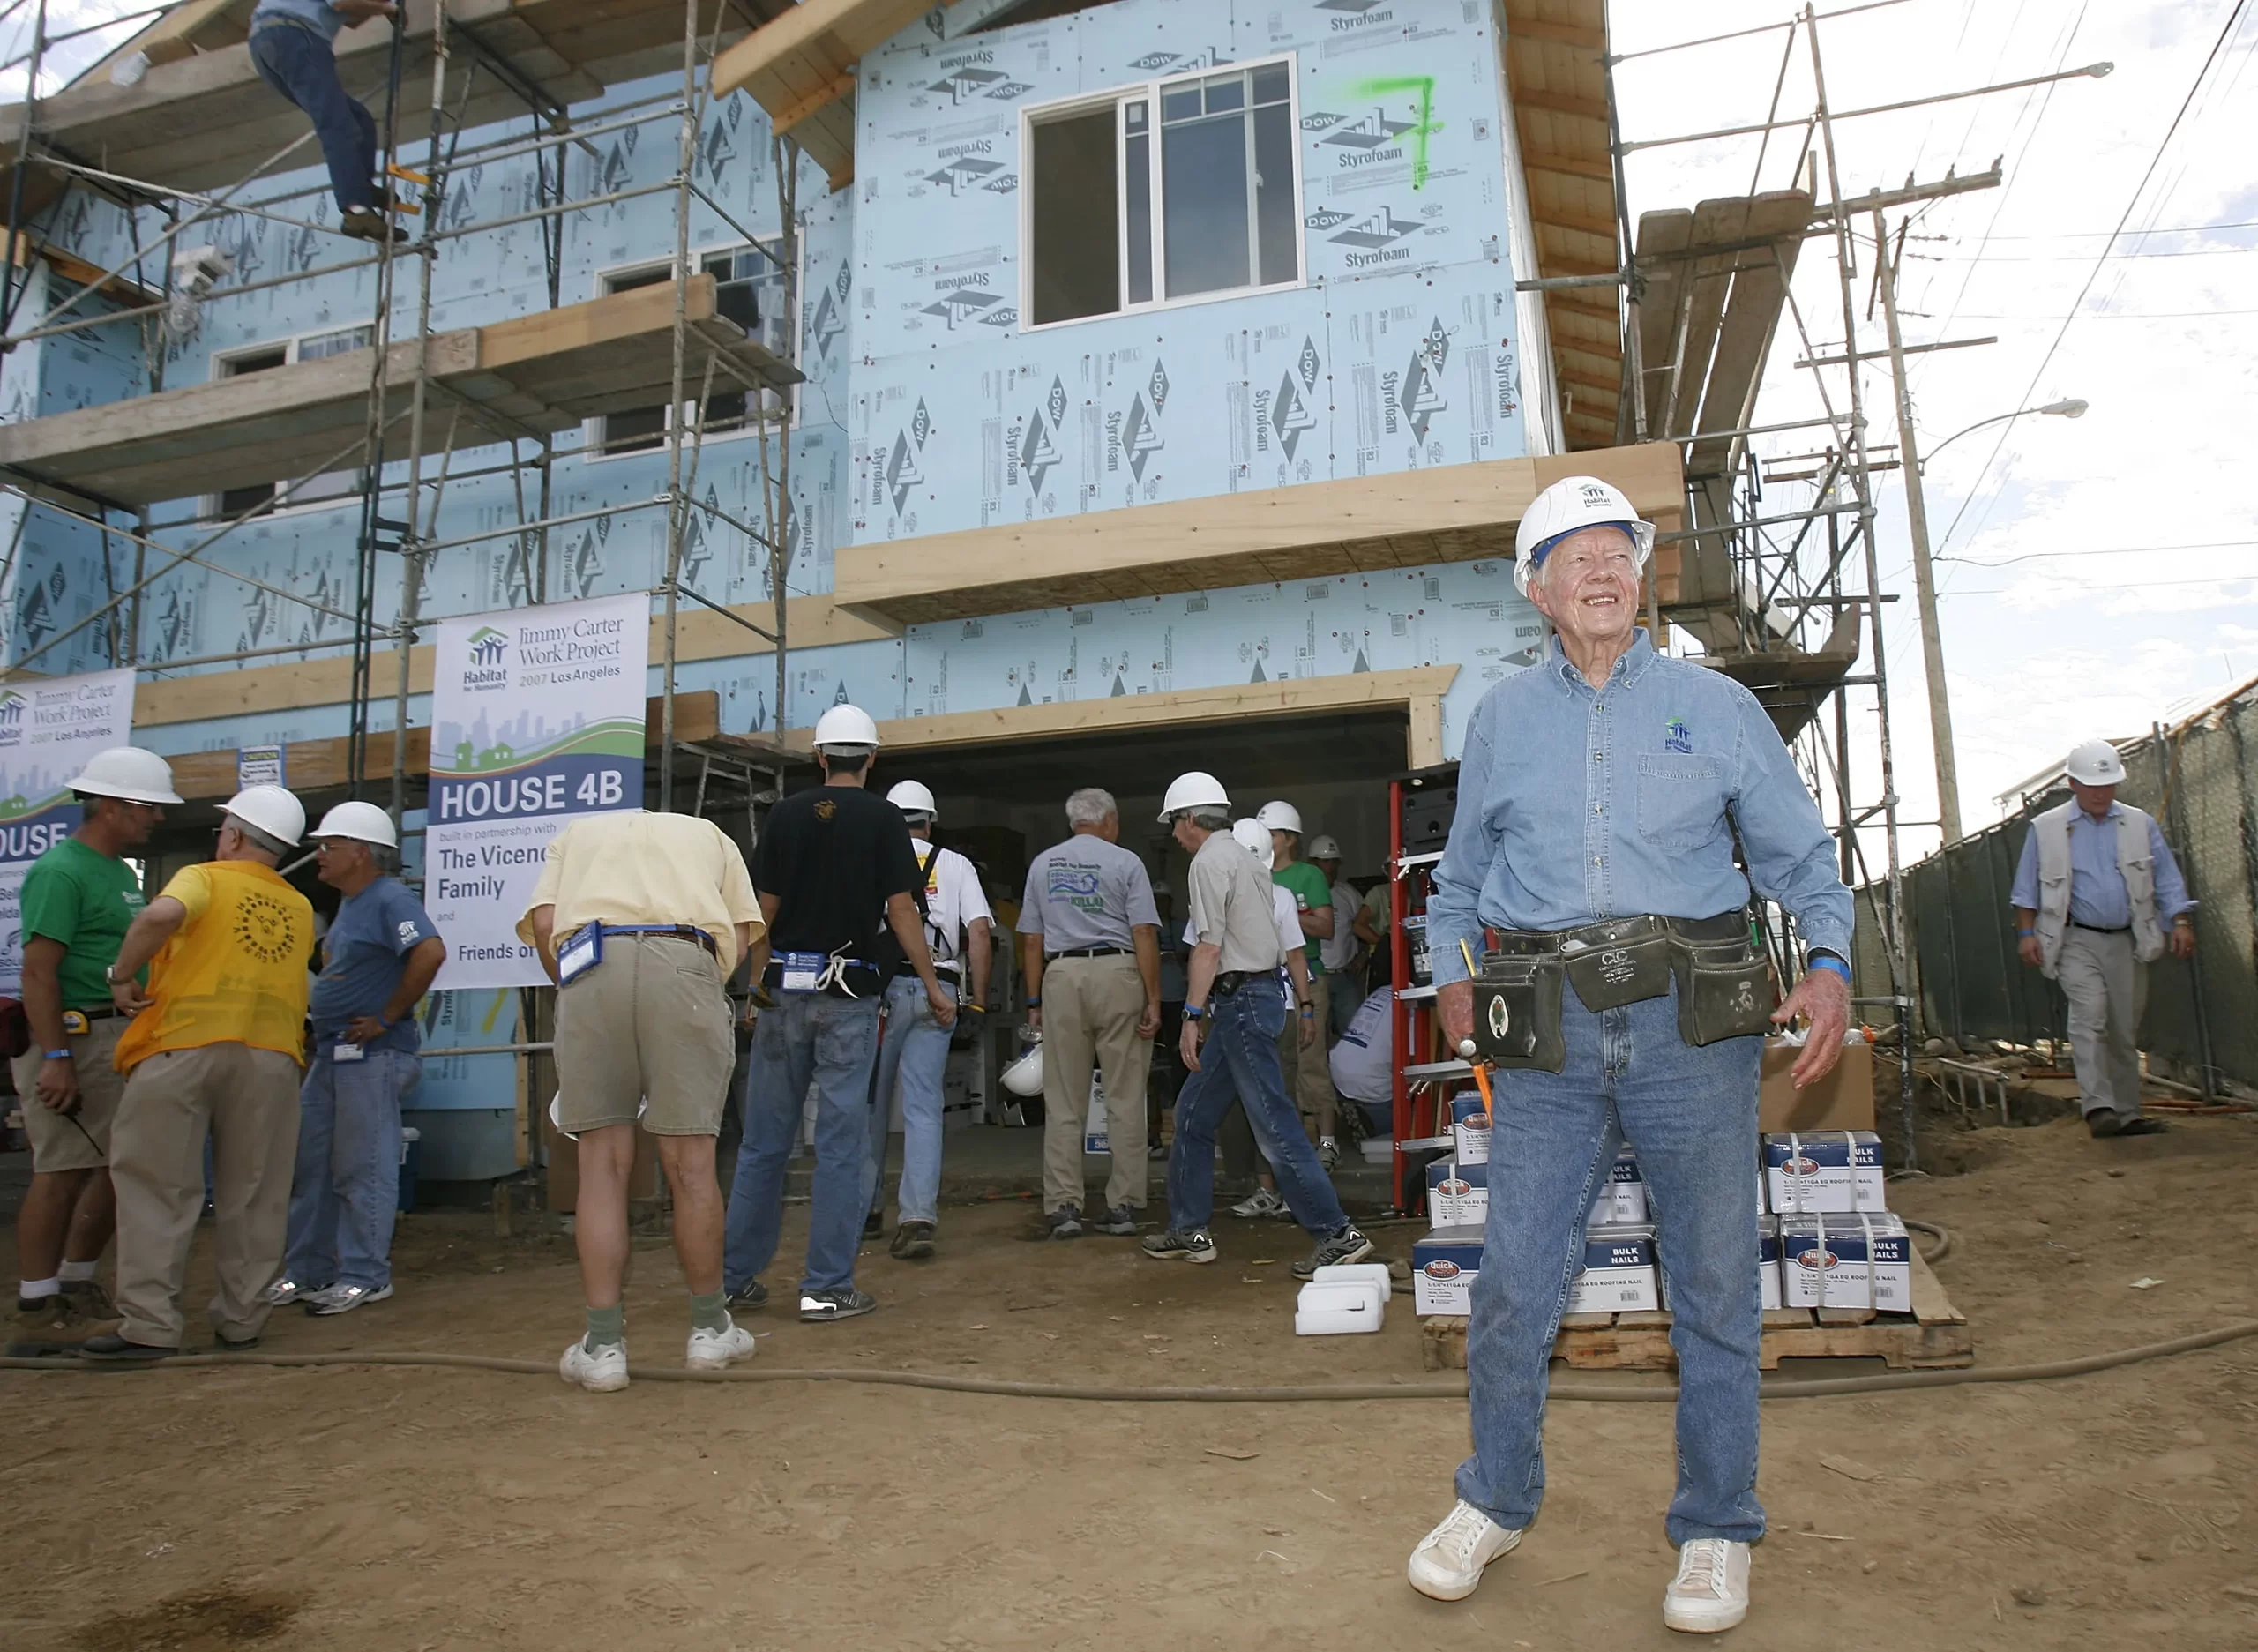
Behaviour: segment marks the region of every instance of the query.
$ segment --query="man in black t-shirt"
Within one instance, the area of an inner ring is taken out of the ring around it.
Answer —
[[[864,1215],[869,1095],[885,989],[905,958],[922,982],[938,1022],[952,1025],[957,1005],[936,974],[913,893],[921,877],[901,811],[864,789],[879,736],[872,719],[855,706],[839,705],[819,718],[813,739],[825,784],[785,798],[772,810],[757,844],[751,873],[767,929],[751,953],[755,979],[772,1000],[758,1017],[748,1070],[744,1132],[727,1214],[724,1281],[733,1311],[759,1307],[768,1297],[759,1279],[779,1245],[785,1167],[811,1080],[819,1092],[809,1245],[799,1295],[801,1319],[819,1323],[870,1312],[876,1301],[854,1287],[854,1267]]]

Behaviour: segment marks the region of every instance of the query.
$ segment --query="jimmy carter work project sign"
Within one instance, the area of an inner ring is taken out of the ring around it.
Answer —
[[[439,627],[439,666],[434,689],[424,901],[450,950],[435,986],[446,990],[536,984],[546,979],[536,955],[513,932],[538,878],[548,842],[572,815],[641,806],[649,609],[640,593],[622,597],[542,606],[452,620]]]

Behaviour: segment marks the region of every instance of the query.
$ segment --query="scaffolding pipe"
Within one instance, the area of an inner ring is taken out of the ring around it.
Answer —
[[[33,24],[33,41],[16,162],[11,172],[8,236],[4,270],[4,288],[0,288],[0,331],[11,320],[24,295],[28,293],[34,273],[26,252],[26,238],[22,225],[24,192],[31,163],[39,78],[44,51],[48,0],[39,0]],[[20,264],[20,284],[17,273]]]
[[[670,396],[666,422],[669,434],[669,466],[666,569],[664,587],[661,752],[658,805],[660,812],[672,811],[679,570],[687,519],[683,505],[681,432],[687,343],[687,283],[689,273],[689,213],[699,123],[697,86],[698,0],[685,0],[685,31],[683,56],[683,96],[685,106],[679,130],[676,191]]]

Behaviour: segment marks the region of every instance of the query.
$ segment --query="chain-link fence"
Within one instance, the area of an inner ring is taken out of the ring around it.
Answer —
[[[2192,963],[2165,958],[2151,967],[2142,1041],[2153,1069],[2201,1085],[2205,1073],[2258,1086],[2258,684],[2253,684],[2187,721],[2120,748],[2128,774],[2119,797],[2157,817],[2196,901],[2197,953]],[[1910,868],[1904,877],[1920,1021],[1926,1034],[2028,1043],[2067,1037],[2066,1005],[2058,989],[2018,958],[2008,894],[2031,818],[2067,799],[2067,789],[2030,798],[2022,812]],[[1860,991],[1887,992],[1888,971],[1875,908],[1886,892],[1860,890]]]

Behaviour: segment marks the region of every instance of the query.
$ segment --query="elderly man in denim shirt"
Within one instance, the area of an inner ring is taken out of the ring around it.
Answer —
[[[1556,1072],[1520,1065],[1498,1075],[1484,1258],[1473,1293],[1468,1351],[1474,1454],[1457,1471],[1458,1506],[1414,1551],[1410,1582],[1435,1598],[1462,1598],[1534,1520],[1544,1484],[1541,1442],[1548,1361],[1569,1283],[1581,1260],[1586,1210],[1623,1140],[1638,1152],[1671,1274],[1679,1370],[1677,1491],[1665,1522],[1681,1563],[1664,1596],[1664,1623],[1694,1633],[1731,1628],[1747,1611],[1748,1548],[1766,1529],[1754,1487],[1758,1467],[1757,1101],[1764,1005],[1742,990],[1730,1035],[1692,1044],[1682,1035],[1676,970],[1661,971],[1654,997],[1589,1009],[1563,933],[1608,920],[1668,919],[1653,931],[1738,952],[1751,891],[1781,904],[1798,923],[1812,967],[1768,1020],[1810,1017],[1810,1039],[1793,1073],[1798,1085],[1821,1078],[1837,1061],[1847,1022],[1852,903],[1835,869],[1835,847],[1775,728],[1747,690],[1705,667],[1657,654],[1635,617],[1652,530],[1611,486],[1583,476],[1559,482],[1534,503],[1519,536],[1517,577],[1557,632],[1548,659],[1492,688],[1473,713],[1464,740],[1456,817],[1427,911],[1439,1014],[1454,1048],[1474,1034],[1477,994],[1461,946],[1480,954],[1489,929],[1504,949],[1552,950],[1572,972],[1562,997]],[[1735,866],[1735,827],[1750,871]]]

